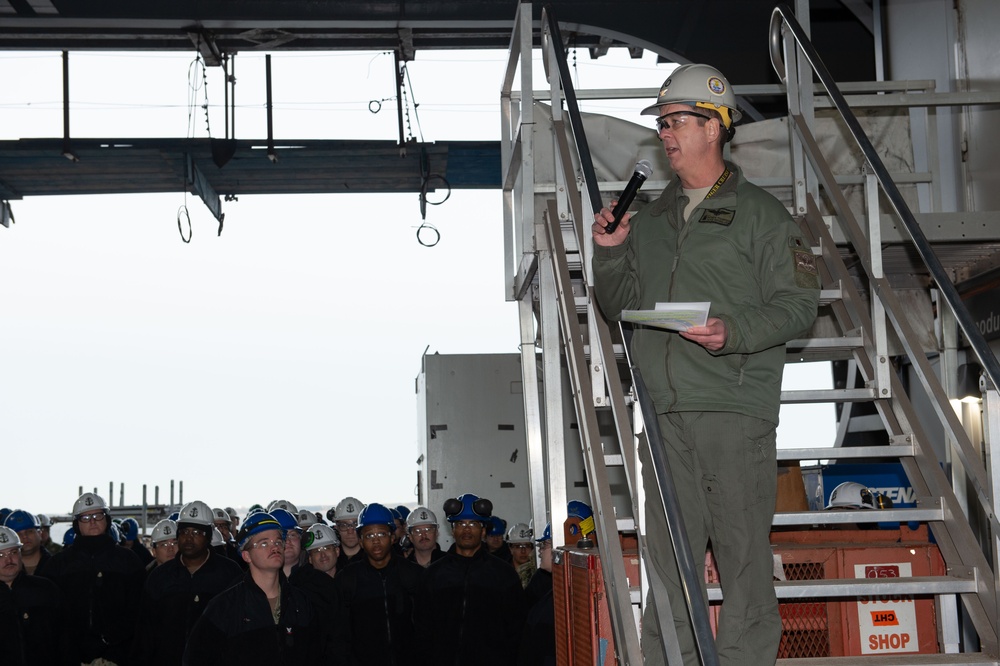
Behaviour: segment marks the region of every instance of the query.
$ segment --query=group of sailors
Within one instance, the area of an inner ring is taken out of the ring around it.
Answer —
[[[241,521],[235,510],[214,508],[201,501],[189,502],[154,527],[146,547],[135,520],[113,521],[108,505],[100,495],[87,492],[73,503],[73,522],[62,547],[50,541],[50,520],[19,509],[0,517],[0,641],[5,650],[4,665],[177,666],[220,666],[245,663],[389,666],[555,664],[551,527],[538,536],[523,522],[509,527],[494,515],[491,501],[469,493],[447,500],[442,507],[455,542],[447,552],[440,549],[438,515],[428,507],[391,507],[347,497],[322,516],[280,500],[253,507]]]

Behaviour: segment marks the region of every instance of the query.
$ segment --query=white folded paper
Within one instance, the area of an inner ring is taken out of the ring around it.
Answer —
[[[676,331],[683,331],[693,326],[702,326],[706,324],[710,307],[710,302],[697,302],[693,303],[656,303],[654,310],[623,310],[620,318],[624,321]]]

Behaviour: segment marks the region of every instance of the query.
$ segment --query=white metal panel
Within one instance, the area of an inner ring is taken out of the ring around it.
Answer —
[[[886,21],[888,60],[887,79],[934,79],[937,83],[937,92],[957,92],[954,78],[955,68],[956,18],[952,0],[886,0]],[[951,212],[963,210],[960,152],[958,140],[960,110],[953,107],[937,108],[938,149],[941,165],[941,192],[940,211]]]
[[[1000,30],[1000,4],[994,0],[961,0],[956,3],[960,9],[959,28],[965,39],[960,43],[959,53],[964,55],[964,80],[959,81],[970,91],[1000,91],[1000,41],[996,38]],[[993,106],[977,106],[969,108],[966,114],[967,154],[966,166],[971,210],[990,211],[1000,210],[1000,160],[997,156],[997,148],[1000,144],[1000,108]]]
[[[443,501],[469,491],[493,501],[495,515],[505,519],[508,523],[527,522],[531,514],[528,487],[528,472],[520,356],[516,354],[449,355],[432,354],[424,356],[422,378],[418,383],[418,410],[423,412],[424,430],[419,433],[424,460],[421,465],[424,488],[421,497],[437,514],[442,526],[439,542],[446,549],[452,541],[450,532],[444,524]]]

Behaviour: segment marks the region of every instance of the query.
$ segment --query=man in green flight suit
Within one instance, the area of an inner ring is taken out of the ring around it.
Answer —
[[[627,309],[653,309],[658,302],[711,302],[707,323],[679,333],[637,326],[631,354],[642,374],[656,409],[664,447],[701,581],[705,549],[710,541],[719,568],[724,600],[715,639],[721,664],[728,666],[774,664],[781,633],[781,622],[772,583],[772,557],[768,539],[776,498],[776,431],[786,342],[804,333],[815,319],[820,289],[814,255],[780,201],[746,180],[739,167],[723,158],[723,150],[741,116],[728,81],[716,68],[700,64],[679,66],[664,84],[655,103],[641,112],[656,117],[658,135],[675,176],[657,199],[607,232],[614,216],[607,207],[595,215],[593,268],[597,301],[608,319],[617,319]],[[696,648],[648,452],[642,450],[643,479],[646,489],[647,547],[652,556],[651,576],[668,590],[685,666],[699,664]],[[643,616],[643,650],[646,664],[663,664],[662,640],[652,602]]]

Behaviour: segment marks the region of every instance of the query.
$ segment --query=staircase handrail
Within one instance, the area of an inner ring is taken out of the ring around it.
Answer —
[[[920,227],[867,135],[863,130],[845,98],[790,8],[784,4],[778,4],[772,12],[770,27],[770,53],[772,64],[782,83],[786,83],[786,70],[781,54],[782,26],[786,27],[815,73],[863,154],[922,260],[941,295],[954,315],[960,329],[969,343],[992,387],[1000,388],[1000,363],[991,350],[968,310],[962,303],[958,292]]]

